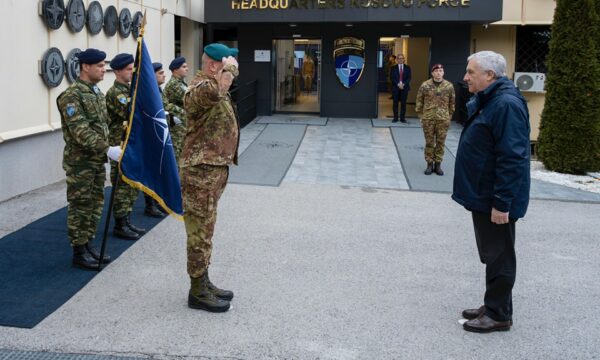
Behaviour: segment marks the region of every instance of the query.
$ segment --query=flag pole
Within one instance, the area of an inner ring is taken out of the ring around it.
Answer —
[[[116,190],[118,188],[121,170],[117,161],[117,171],[113,183],[105,222],[99,259],[98,260],[98,266],[97,271],[101,271],[102,269],[104,255],[106,250],[107,238],[113,207]],[[138,40],[138,44],[143,36],[146,23],[146,11],[145,9],[141,25]],[[124,131],[122,137],[120,145],[121,149],[123,148],[128,131]],[[140,58],[140,47],[138,46],[136,62],[138,62]],[[139,75],[140,63],[136,63],[137,78]],[[129,105],[128,110],[127,119],[129,119],[131,112],[131,108]],[[129,122],[123,125],[125,126],[129,126]]]

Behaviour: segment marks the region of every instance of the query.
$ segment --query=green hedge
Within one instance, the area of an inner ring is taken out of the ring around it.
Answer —
[[[538,155],[547,169],[566,173],[579,174],[589,171],[600,171],[600,11],[600,0],[557,0],[547,60],[548,70],[546,81],[545,105],[542,113],[538,143]]]

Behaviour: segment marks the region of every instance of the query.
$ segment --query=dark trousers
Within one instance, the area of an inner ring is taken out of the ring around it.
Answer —
[[[497,225],[491,222],[490,213],[472,212],[476,241],[481,262],[486,265],[486,289],[484,301],[486,315],[497,321],[508,321],[512,316],[512,289],[514,285],[516,276],[516,257],[514,248],[515,238],[515,220],[510,220],[508,224]]]
[[[404,89],[405,90],[400,90],[397,85],[394,85],[392,93],[393,97],[393,110],[394,120],[398,120],[398,102],[400,102],[400,119],[405,120],[407,98],[408,90]]]

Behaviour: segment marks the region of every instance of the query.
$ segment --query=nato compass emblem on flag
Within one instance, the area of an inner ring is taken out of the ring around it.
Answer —
[[[365,44],[364,40],[352,37],[343,37],[345,38],[336,39],[334,43],[334,58],[336,69],[336,74],[342,85],[346,88],[351,88],[359,81],[364,69],[365,59]]]

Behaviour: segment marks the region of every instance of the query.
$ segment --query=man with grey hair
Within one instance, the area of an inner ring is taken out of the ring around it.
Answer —
[[[482,51],[469,56],[464,80],[467,84],[471,93],[475,94],[467,104],[468,118],[461,135],[456,158],[454,184],[452,198],[471,212],[480,260],[486,265],[486,290],[483,304],[480,308],[463,310],[462,314],[467,320],[462,327],[467,331],[484,333],[509,330],[512,325],[512,289],[516,278],[515,231],[515,222],[524,216],[528,207],[530,184],[530,129],[528,108],[525,100],[512,82],[506,76],[506,61],[503,56],[491,51]]]

